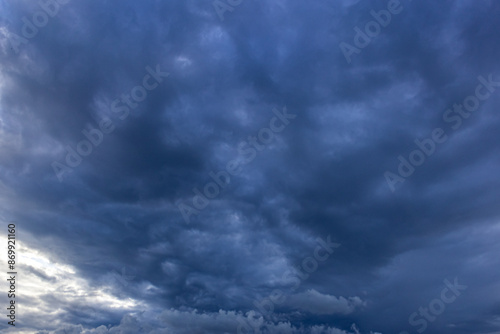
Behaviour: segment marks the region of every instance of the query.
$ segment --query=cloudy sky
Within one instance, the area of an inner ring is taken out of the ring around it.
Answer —
[[[162,0],[0,0],[0,212],[1,332],[29,334],[165,334],[288,333],[321,334],[500,333],[500,211],[499,207],[500,99],[500,5],[497,1],[325,0]],[[7,225],[15,222],[17,243],[16,326],[7,324]]]

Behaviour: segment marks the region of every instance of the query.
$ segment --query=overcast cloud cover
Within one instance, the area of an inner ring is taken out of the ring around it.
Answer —
[[[296,0],[207,0],[64,0],[54,1],[0,0],[0,135],[1,303],[0,332],[67,334],[144,333],[152,334],[299,333],[315,334],[500,333],[500,206],[500,145],[500,3],[493,0],[432,1]],[[16,327],[7,324],[7,224],[15,222],[19,250]]]

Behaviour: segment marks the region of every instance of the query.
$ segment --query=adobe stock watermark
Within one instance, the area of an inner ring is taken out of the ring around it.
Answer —
[[[393,193],[396,189],[396,185],[404,183],[415,171],[417,166],[422,166],[428,158],[435,153],[438,144],[443,144],[448,140],[448,136],[443,128],[438,127],[434,129],[429,137],[421,140],[417,139],[414,142],[417,147],[415,150],[411,151],[407,158],[401,155],[397,156],[400,163],[397,169],[397,174],[390,171],[385,171],[384,176],[388,185]],[[474,94],[469,95],[463,100],[462,104],[455,104],[444,112],[442,117],[445,123],[450,123],[450,131],[457,131],[462,125],[464,120],[470,117],[472,112],[477,111],[482,103],[489,99],[500,85],[500,81],[494,81],[492,73],[487,79],[482,76],[477,77],[479,84],[476,86]]]
[[[59,12],[62,6],[67,4],[72,0],[40,0],[38,3],[40,9],[32,14],[31,19],[25,16],[22,17],[23,25],[21,29],[21,37],[17,34],[10,32],[8,37],[12,48],[16,53],[20,53],[20,46],[24,44],[28,44],[29,40],[34,38],[38,35],[39,31],[49,23],[50,19],[55,17]]]
[[[341,244],[332,242],[329,234],[325,242],[322,238],[317,238],[316,241],[318,245],[315,249],[312,255],[303,259],[300,266],[294,265],[295,273],[291,270],[285,271],[282,276],[282,280],[286,281],[292,279],[296,283],[289,289],[293,292],[299,288],[303,281],[307,280],[312,273],[316,272],[319,266],[319,263],[325,262]],[[263,317],[267,317],[274,313],[275,305],[283,304],[286,300],[286,293],[280,289],[274,289],[267,298],[254,299],[253,303],[257,310]],[[261,333],[262,322],[258,320],[251,322],[248,317],[246,322],[242,319],[238,319],[239,324],[237,328],[237,334],[257,333]]]
[[[419,333],[423,333],[428,327],[430,322],[434,322],[446,309],[447,304],[454,303],[457,299],[468,286],[458,284],[458,278],[455,278],[453,284],[447,279],[444,280],[445,288],[441,292],[438,298],[432,300],[427,307],[419,307],[418,312],[414,312],[410,315],[408,320],[410,325],[414,327],[419,327],[415,330]],[[407,331],[403,331],[398,334],[409,334]]]
[[[353,39],[353,45],[344,42],[340,42],[339,46],[348,64],[352,62],[351,58],[353,54],[358,54],[371,43],[371,41],[380,35],[382,28],[386,28],[390,24],[393,15],[396,15],[402,12],[404,8],[400,1],[401,0],[389,0],[387,4],[387,10],[381,10],[377,12],[373,10],[369,11],[371,15],[375,20],[370,21],[365,24],[364,31],[357,26],[354,27],[355,35]]]
[[[224,21],[224,13],[228,11],[233,12],[235,8],[236,7],[243,3],[243,0],[214,0],[212,4],[218,16],[221,21]]]
[[[259,130],[256,136],[248,136],[247,141],[240,142],[238,146],[238,158],[231,160],[226,164],[226,168],[215,173],[210,170],[209,175],[213,181],[208,182],[202,187],[203,192],[196,187],[193,190],[194,195],[191,200],[192,205],[180,202],[177,206],[183,217],[185,222],[189,224],[191,215],[199,215],[200,211],[204,209],[209,205],[210,201],[216,198],[220,193],[230,182],[232,176],[238,176],[242,171],[244,166],[253,161],[256,157],[258,152],[263,151],[268,145],[274,141],[275,135],[285,130],[286,126],[289,125],[291,120],[295,119],[297,115],[288,113],[286,105],[281,112],[277,108],[272,109],[275,116],[270,119],[269,123],[269,127],[265,127]]]
[[[82,163],[83,157],[87,157],[93,152],[94,148],[99,146],[103,141],[105,134],[111,134],[116,128],[112,118],[105,117],[99,123],[97,128],[91,127],[81,131],[85,138],[76,144],[76,149],[69,145],[65,147],[67,153],[64,162],[53,161],[51,165],[58,180],[62,183],[64,174],[72,171]],[[164,78],[168,77],[169,73],[161,71],[160,66],[157,64],[154,70],[147,65],[146,70],[147,74],[143,76],[142,85],[138,85],[132,88],[130,93],[121,95],[119,99],[115,99],[111,104],[111,111],[116,114],[119,119],[123,121],[130,116],[130,109],[135,109],[147,98],[148,94],[156,88],[163,82]]]
[[[128,269],[128,272],[126,267],[122,267],[121,269],[121,273],[120,273],[115,270],[114,269],[112,273],[115,280],[123,286],[126,287],[133,281],[135,277],[134,273],[129,271]]]

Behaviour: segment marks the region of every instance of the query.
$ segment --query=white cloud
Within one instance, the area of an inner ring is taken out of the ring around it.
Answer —
[[[294,308],[316,314],[349,314],[353,312],[356,307],[363,306],[364,302],[358,297],[351,297],[347,298],[341,297],[336,297],[332,295],[323,294],[313,289],[311,289],[304,292],[293,295],[288,298],[288,305]]]
[[[134,315],[125,315],[118,326],[110,327],[101,326],[93,329],[84,329],[80,326],[67,327],[65,332],[61,329],[44,334],[133,334],[141,333],[154,334],[220,334],[247,333],[243,331],[238,332],[239,325],[242,331],[245,326],[256,329],[255,333],[285,334],[354,334],[340,329],[323,325],[318,325],[298,328],[293,326],[288,322],[272,322],[266,321],[261,317],[256,316],[255,312],[251,311],[244,315],[240,312],[219,310],[219,312],[207,313],[203,313],[196,310],[182,311],[170,309],[164,311],[159,314],[150,314],[146,313]]]
[[[18,283],[16,287],[19,293],[16,297],[16,302],[23,308],[16,321],[27,330],[44,329],[53,329],[68,326],[67,321],[77,313],[81,321],[89,321],[98,320],[101,309],[105,309],[109,312],[121,313],[134,311],[144,306],[142,302],[131,298],[119,298],[110,293],[107,286],[94,286],[87,280],[79,276],[78,271],[71,265],[63,263],[52,256],[39,250],[32,248],[25,242],[16,243]],[[5,257],[0,257],[0,268],[7,268]],[[0,235],[0,244],[7,245],[6,237]]]

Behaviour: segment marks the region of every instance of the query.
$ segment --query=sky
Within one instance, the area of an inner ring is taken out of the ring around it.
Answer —
[[[0,332],[30,334],[280,334],[500,334],[500,211],[499,207],[500,99],[500,5],[497,1],[325,0],[205,0],[0,0],[0,288]],[[8,240],[9,226],[15,226],[15,297],[9,297]],[[15,319],[9,318],[7,307],[15,301]]]

